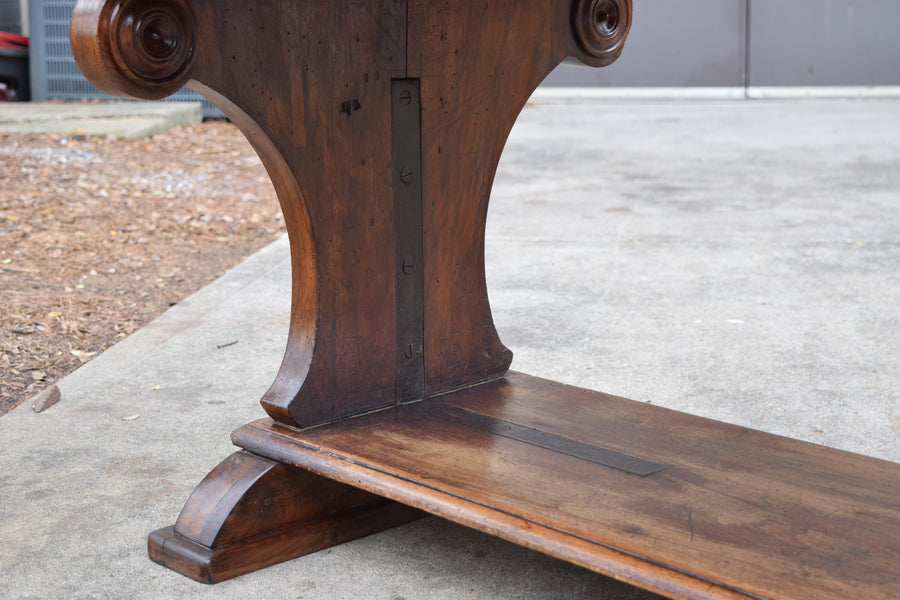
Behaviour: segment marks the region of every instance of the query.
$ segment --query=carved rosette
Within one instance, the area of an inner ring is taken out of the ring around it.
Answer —
[[[110,94],[150,99],[159,99],[172,94],[188,82],[195,56],[196,22],[193,12],[183,0],[82,0],[73,15],[70,38],[75,57],[88,79],[100,90]]]
[[[577,0],[574,5],[572,25],[574,35],[580,47],[587,54],[585,62],[593,66],[605,66],[613,62],[620,55],[631,24],[631,0]]]

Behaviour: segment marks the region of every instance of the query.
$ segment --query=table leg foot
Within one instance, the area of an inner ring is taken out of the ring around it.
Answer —
[[[240,450],[225,459],[199,484],[185,505],[175,525],[152,532],[148,540],[148,550],[152,560],[193,579],[205,583],[215,583],[392,527],[422,516],[419,511],[289,465],[275,462]]]

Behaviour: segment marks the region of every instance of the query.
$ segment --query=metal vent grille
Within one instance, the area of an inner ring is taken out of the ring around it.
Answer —
[[[72,55],[69,40],[69,21],[76,0],[30,0],[31,37],[29,53],[32,93],[32,101],[44,101],[53,99],[72,100],[99,99],[114,99],[93,87],[82,75]],[[222,113],[211,103],[192,90],[184,88],[170,97],[168,101],[202,101],[204,115],[208,117],[222,117]]]

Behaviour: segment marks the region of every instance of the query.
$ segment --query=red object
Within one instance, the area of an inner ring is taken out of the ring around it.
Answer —
[[[29,37],[17,34],[5,32],[0,32],[0,49],[24,49],[28,47],[29,43]]]

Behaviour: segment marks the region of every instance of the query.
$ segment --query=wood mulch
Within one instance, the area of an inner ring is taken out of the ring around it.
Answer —
[[[284,230],[282,217],[271,182],[252,148],[232,123],[216,121],[173,129],[144,140],[116,140],[91,137],[0,133],[0,416],[27,400],[277,238]]]

